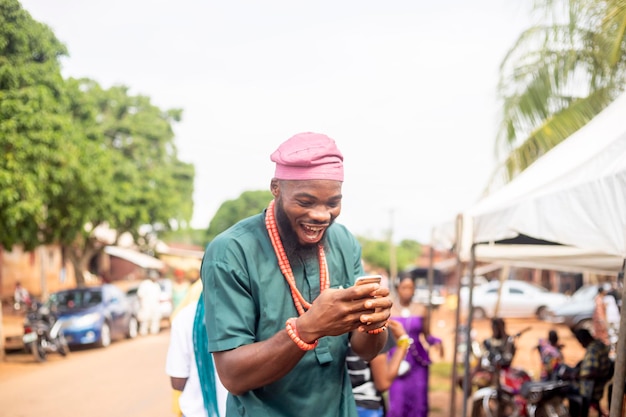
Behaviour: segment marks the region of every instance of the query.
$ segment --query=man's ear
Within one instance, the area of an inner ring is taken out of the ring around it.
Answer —
[[[272,194],[275,198],[278,196],[280,189],[280,187],[278,179],[274,178],[271,181],[270,186],[270,190]]]

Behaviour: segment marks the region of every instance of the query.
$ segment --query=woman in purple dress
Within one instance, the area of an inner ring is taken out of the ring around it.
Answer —
[[[429,334],[428,329],[427,311],[426,307],[412,301],[415,288],[415,283],[409,275],[400,278],[396,288],[398,297],[392,308],[392,318],[402,323],[412,341],[405,358],[410,366],[408,371],[394,380],[388,392],[389,408],[386,417],[426,417],[428,413],[428,388],[429,366],[431,362],[425,343],[429,346],[438,345],[443,356],[441,340]],[[393,355],[394,348],[388,354]]]

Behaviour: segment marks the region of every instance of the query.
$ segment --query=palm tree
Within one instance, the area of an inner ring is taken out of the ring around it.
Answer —
[[[534,7],[534,12],[542,12],[541,23],[526,30],[509,51],[501,64],[498,94],[503,103],[501,123],[496,141],[496,155],[505,158],[493,174],[489,189],[509,181],[542,155],[583,126],[619,95],[626,83],[626,0],[536,0]]]

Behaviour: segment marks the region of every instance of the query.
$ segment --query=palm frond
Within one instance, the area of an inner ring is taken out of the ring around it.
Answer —
[[[601,90],[596,91],[587,97],[575,100],[567,107],[550,117],[527,138],[522,144],[512,151],[498,168],[490,180],[489,188],[494,188],[493,183],[498,182],[502,183],[509,181],[554,147],[585,125],[613,100],[615,87],[608,87]]]
[[[626,0],[607,0],[607,11],[602,23],[602,33],[607,34],[604,38],[606,39],[606,46],[605,50],[608,56],[608,60],[610,68],[615,68],[624,57],[626,33]]]

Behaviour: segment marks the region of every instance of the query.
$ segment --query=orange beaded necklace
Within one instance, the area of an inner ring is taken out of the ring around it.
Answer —
[[[273,199],[270,203],[266,212],[266,217],[265,221],[271,242],[278,260],[279,267],[290,288],[291,293],[294,303],[299,315],[303,315],[305,311],[309,309],[311,304],[305,300],[299,291],[296,285],[295,278],[281,240],[276,222],[274,212],[275,202]],[[329,280],[328,267],[323,246],[320,242],[318,245],[318,254],[320,274],[320,292],[330,287]]]

